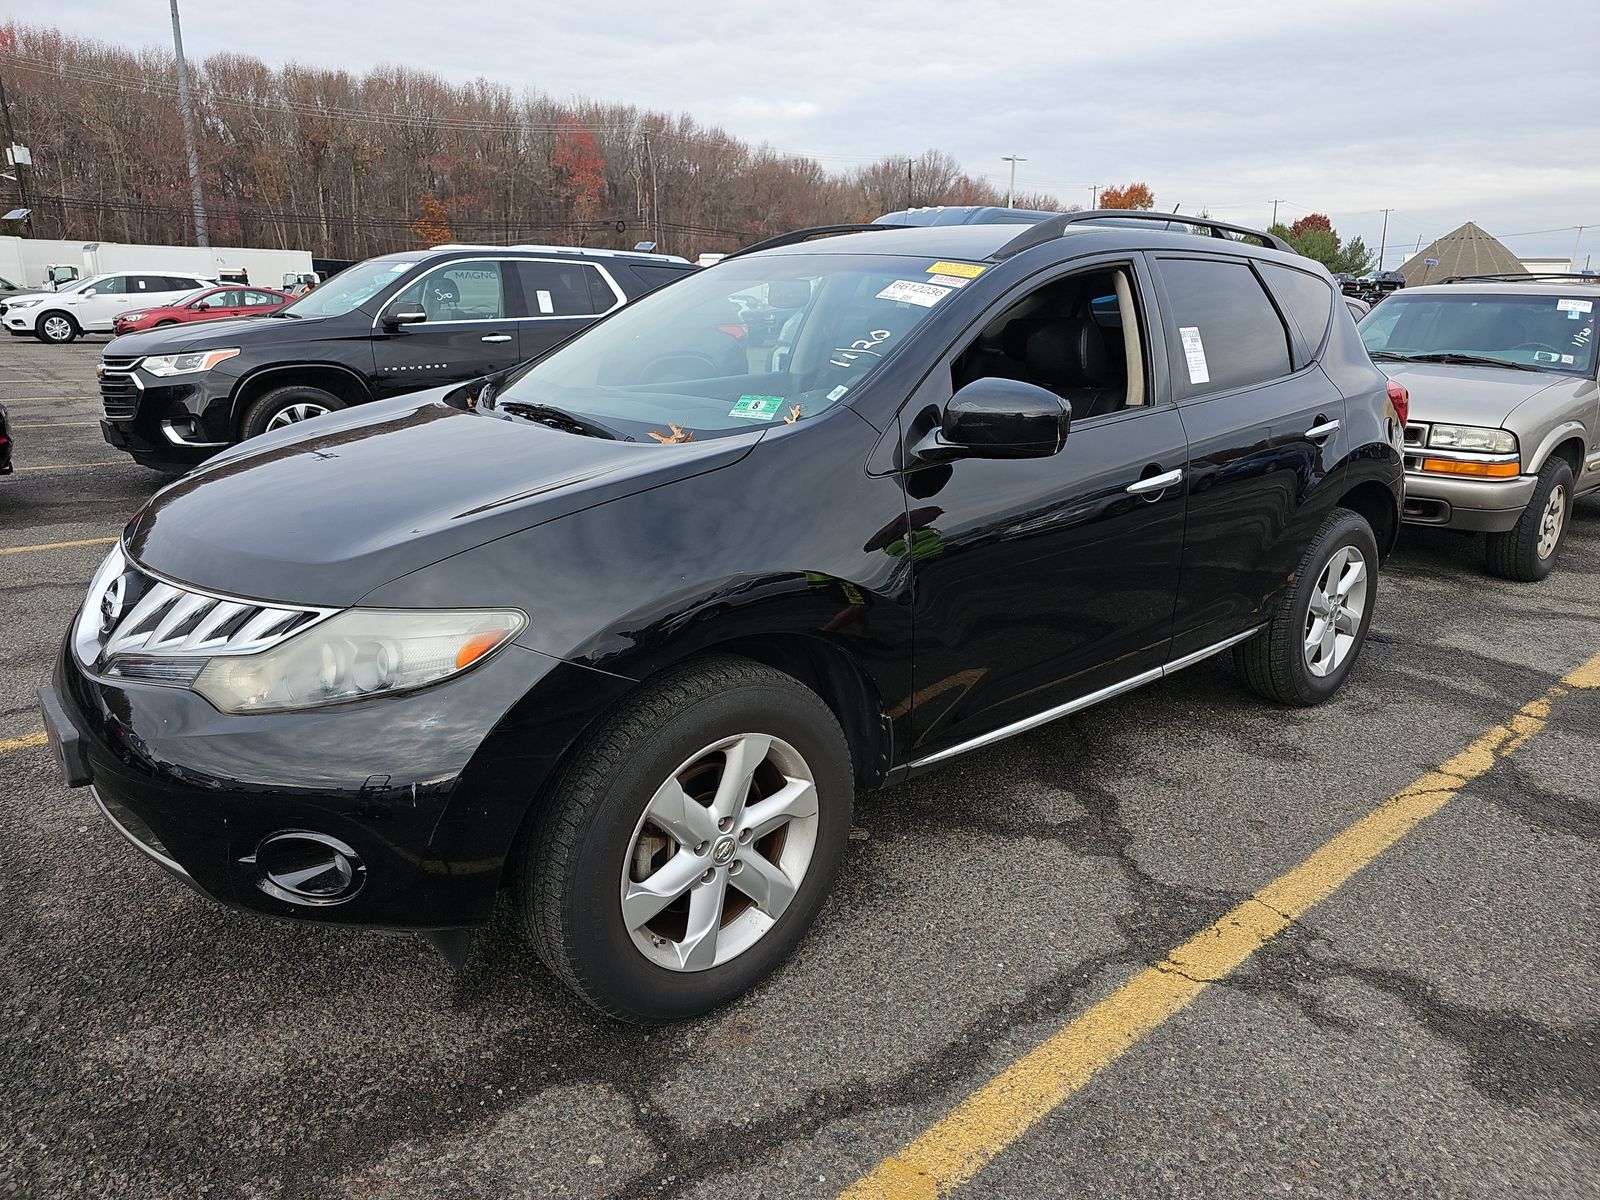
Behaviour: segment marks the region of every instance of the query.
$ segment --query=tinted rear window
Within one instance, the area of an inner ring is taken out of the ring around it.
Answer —
[[[1299,330],[1309,356],[1314,357],[1320,348],[1328,328],[1333,309],[1333,290],[1327,282],[1307,272],[1262,262],[1261,270],[1278,301],[1280,309],[1290,317]]]
[[[1275,307],[1251,269],[1243,263],[1192,259],[1161,259],[1160,268],[1172,309],[1169,337],[1182,393],[1187,396],[1207,395],[1263,382],[1291,373],[1287,331]]]

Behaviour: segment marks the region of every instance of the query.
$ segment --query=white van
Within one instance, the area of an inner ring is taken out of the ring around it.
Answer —
[[[170,303],[194,291],[214,285],[217,280],[189,274],[158,274],[139,272],[117,272],[95,276],[63,287],[59,291],[24,293],[0,300],[0,324],[15,337],[31,334],[50,343],[69,343],[84,332],[112,332],[114,319],[121,311]]]

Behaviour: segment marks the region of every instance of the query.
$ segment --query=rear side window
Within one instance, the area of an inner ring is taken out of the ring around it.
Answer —
[[[520,276],[522,291],[529,316],[564,317],[596,315],[617,306],[617,298],[597,269],[590,265],[576,262],[518,261],[516,267]]]
[[[177,290],[170,286],[168,278],[163,276],[141,275],[136,275],[128,278],[128,290],[137,293],[153,293]]]
[[[1243,263],[1193,259],[1161,259],[1160,269],[1170,303],[1168,336],[1183,396],[1193,397],[1213,394],[1268,381],[1292,373],[1286,326],[1252,270]]]
[[[642,263],[631,263],[630,268],[646,292],[655,290],[684,277],[689,272],[680,267]]]
[[[1305,345],[1307,361],[1316,355],[1326,334],[1333,309],[1333,290],[1327,282],[1311,274],[1291,268],[1262,262],[1260,268],[1279,304],[1279,308],[1288,315],[1298,329]],[[1305,362],[1297,362],[1297,366],[1303,366]]]
[[[267,306],[281,303],[281,299],[277,296],[267,293],[255,291],[246,291],[244,298],[244,306],[250,307],[261,306]]]

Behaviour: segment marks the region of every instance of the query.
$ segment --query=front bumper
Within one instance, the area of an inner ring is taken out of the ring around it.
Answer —
[[[51,684],[40,692],[47,726],[70,785],[88,785],[114,826],[143,852],[214,900],[262,914],[330,923],[419,930],[459,928],[487,921],[513,843],[531,802],[585,722],[592,702],[608,703],[612,678],[512,644],[473,672],[412,694],[300,712],[229,717],[186,688],[91,679],[64,644]],[[306,833],[346,848],[360,870],[360,884],[346,896],[316,901],[294,900],[275,887],[260,853],[264,844],[284,833]]]
[[[148,376],[138,369],[114,373],[119,380],[134,380],[135,388],[122,387],[115,399],[107,395],[108,384],[101,384],[107,416],[100,422],[104,441],[147,465],[184,468],[194,467],[233,443],[231,418],[233,378],[212,371],[170,381]]]
[[[1405,499],[1403,518],[1408,524],[1429,525],[1476,532],[1504,532],[1514,527],[1522,515],[1537,485],[1537,476],[1523,475],[1505,479],[1454,477],[1419,471],[1407,471],[1405,478]]]

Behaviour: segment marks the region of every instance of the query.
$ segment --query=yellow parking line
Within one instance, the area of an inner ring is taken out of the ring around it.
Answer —
[[[38,552],[78,547],[110,544],[118,540],[115,536],[10,547],[0,547],[0,555],[9,555],[33,552]]]
[[[38,732],[21,737],[4,740],[0,740],[0,754],[36,747],[46,744],[47,738],[43,732]]]
[[[1172,952],[1157,966],[1144,970],[967,1097],[951,1113],[843,1191],[840,1200],[928,1200],[945,1195],[972,1179],[985,1165],[1167,1019],[1183,1009],[1207,987],[1228,975],[1273,937],[1335,891],[1387,849],[1543,728],[1552,702],[1572,688],[1600,688],[1599,653],[1546,692],[1331,839],[1308,858]]]
[[[90,463],[34,465],[18,466],[13,469],[17,472],[34,471],[46,471],[66,469],[83,469],[105,467],[116,465],[125,465],[123,460]]]

